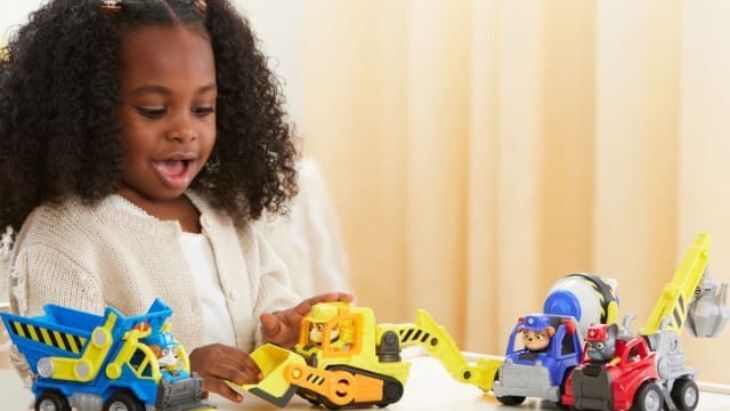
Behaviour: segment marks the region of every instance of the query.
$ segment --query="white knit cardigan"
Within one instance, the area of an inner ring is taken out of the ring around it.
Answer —
[[[53,303],[101,314],[106,306],[113,306],[127,316],[146,312],[155,297],[159,297],[173,309],[173,332],[189,351],[203,342],[201,305],[192,275],[182,254],[181,241],[182,229],[177,221],[163,221],[126,212],[113,205],[108,197],[94,206],[86,206],[76,199],[69,199],[57,205],[46,204],[35,209],[26,220],[17,238],[10,264],[10,299],[12,312],[30,316],[42,314],[43,304]],[[225,213],[215,210],[203,199],[193,193],[187,193],[201,214],[200,221],[203,232],[210,239],[221,285],[231,317],[238,347],[249,351],[260,342],[259,314],[293,306],[299,299],[290,288],[286,267],[250,225],[239,227]],[[22,375],[28,371],[16,351],[10,357]]]

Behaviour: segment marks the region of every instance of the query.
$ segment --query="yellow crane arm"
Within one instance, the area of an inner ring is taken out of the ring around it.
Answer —
[[[697,288],[704,275],[708,262],[711,240],[708,233],[699,233],[694,243],[685,254],[672,279],[664,288],[648,319],[644,324],[641,330],[641,335],[651,335],[660,331],[662,321],[669,318],[667,330],[680,331],[686,319],[689,306],[693,299]]]

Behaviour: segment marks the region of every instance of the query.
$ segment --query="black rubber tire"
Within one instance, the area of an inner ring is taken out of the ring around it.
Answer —
[[[103,407],[103,411],[109,411],[112,406],[116,404],[125,406],[128,411],[145,411],[145,407],[132,393],[125,391],[118,391],[111,396],[106,402]]]
[[[635,396],[633,404],[632,411],[664,411],[664,399],[661,390],[657,384],[651,381],[644,383],[640,388]]]
[[[525,401],[526,397],[520,396],[496,396],[497,400],[501,403],[505,405],[512,406],[520,405],[521,403]],[[498,370],[495,375],[494,381],[500,381],[500,373]]]
[[[319,400],[310,398],[308,397],[302,397],[306,400],[311,404],[314,406],[318,406],[321,404]]]
[[[383,397],[384,401],[382,401],[376,404],[379,408],[383,408],[389,405],[397,402],[401,399],[404,392],[404,388],[402,384],[398,382],[390,381],[385,381],[383,388]]]
[[[699,389],[696,383],[691,378],[681,378],[676,381],[672,389],[671,397],[679,411],[693,411],[697,407],[699,400]]]
[[[506,405],[510,406],[514,406],[519,405],[525,401],[526,397],[522,396],[501,396],[503,397],[496,396],[497,400],[503,404]]]
[[[324,396],[318,395],[321,405],[325,406],[327,409],[332,410],[338,410],[346,406],[343,406],[337,405]]]
[[[55,406],[55,411],[71,411],[71,408],[66,397],[58,391],[48,390],[43,392],[36,400],[35,405],[35,410],[39,411],[43,410],[42,405],[46,407],[51,404],[54,408]]]

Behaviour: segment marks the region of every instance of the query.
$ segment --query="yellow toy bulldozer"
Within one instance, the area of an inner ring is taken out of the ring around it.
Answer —
[[[264,377],[260,383],[240,386],[229,383],[232,388],[256,395],[280,407],[285,406],[296,393],[314,404],[333,409],[370,406],[386,406],[400,400],[410,369],[411,363],[401,360],[401,348],[418,344],[440,361],[456,380],[475,385],[488,392],[501,360],[483,359],[475,365],[469,364],[450,335],[423,310],[417,311],[415,324],[376,324],[373,311],[366,307],[352,307],[349,303],[333,302],[316,304],[303,320],[299,342],[292,351],[270,344],[265,344],[252,353],[252,357],[261,370]]]

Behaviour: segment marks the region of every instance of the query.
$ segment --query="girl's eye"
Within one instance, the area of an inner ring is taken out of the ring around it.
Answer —
[[[195,107],[193,110],[194,114],[198,116],[203,117],[208,115],[212,113],[214,113],[215,110],[213,106],[202,106],[200,107]]]
[[[165,115],[167,109],[163,108],[155,108],[141,107],[137,107],[138,112],[143,116],[148,118],[155,119],[160,118]]]

